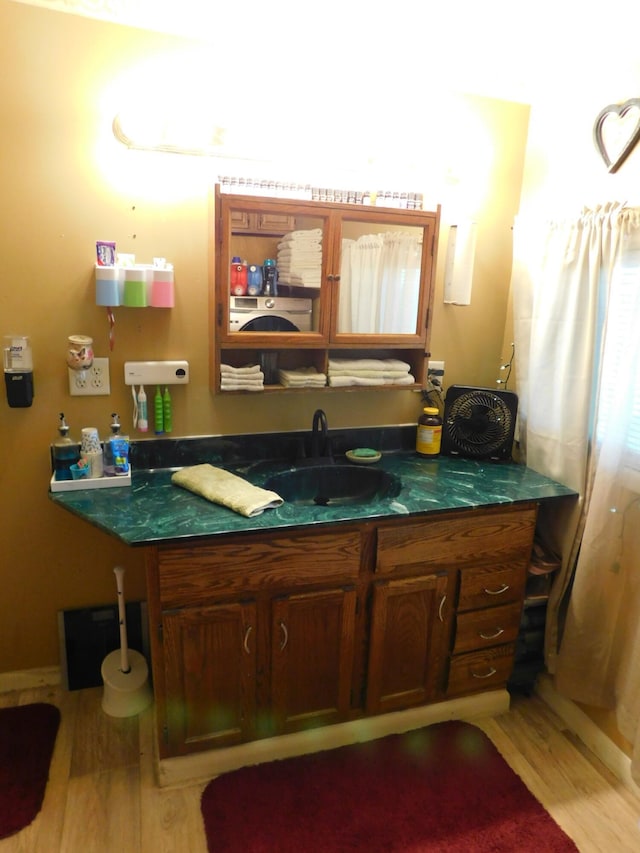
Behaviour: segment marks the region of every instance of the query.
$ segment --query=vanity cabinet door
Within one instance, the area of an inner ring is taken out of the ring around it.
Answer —
[[[446,645],[448,638],[448,621],[445,615],[448,580],[448,574],[443,572],[424,576],[379,581],[374,584],[366,708],[368,713],[380,713],[407,708],[431,702],[441,689],[446,658]]]
[[[163,614],[163,641],[165,664],[166,745],[170,755],[177,755],[208,748],[232,745],[250,739],[254,725],[256,698],[256,606],[254,602],[233,602],[201,608],[191,608]]]
[[[356,602],[355,588],[333,588],[324,590],[288,595],[275,599],[272,604],[271,645],[271,665],[272,709],[279,732],[289,732],[307,728],[313,725],[327,725],[346,719],[350,708],[351,683],[354,660],[354,633]]]

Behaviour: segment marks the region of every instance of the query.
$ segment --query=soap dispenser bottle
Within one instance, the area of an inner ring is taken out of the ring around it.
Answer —
[[[112,421],[110,425],[111,434],[109,438],[105,443],[104,452],[104,472],[106,476],[120,476],[128,474],[130,470],[129,453],[129,437],[120,434],[121,425],[117,413],[111,413]]]
[[[70,469],[72,465],[78,463],[80,456],[80,444],[69,435],[69,427],[66,423],[64,413],[59,414],[60,422],[58,429],[59,435],[52,446],[53,458],[54,476],[55,480],[72,480],[72,475]]]

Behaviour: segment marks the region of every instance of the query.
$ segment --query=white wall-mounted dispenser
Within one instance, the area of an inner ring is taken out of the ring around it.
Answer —
[[[187,361],[180,360],[176,361],[154,361],[124,362],[124,380],[126,385],[184,385],[189,383],[189,365]]]
[[[29,336],[8,335],[4,337],[3,357],[4,373],[8,405],[13,408],[31,407],[34,394],[33,371],[33,360]]]

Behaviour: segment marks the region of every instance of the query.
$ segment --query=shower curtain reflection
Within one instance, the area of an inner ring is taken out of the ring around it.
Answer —
[[[417,325],[421,261],[421,238],[417,234],[401,231],[364,235],[356,239],[343,239],[339,300],[338,329],[339,333],[376,334],[416,334]]]

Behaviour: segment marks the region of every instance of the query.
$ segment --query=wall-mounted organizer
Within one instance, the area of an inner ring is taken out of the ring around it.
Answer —
[[[151,307],[156,308],[173,308],[175,303],[174,269],[170,264],[161,267],[145,264],[135,264],[131,266],[107,265],[95,265],[95,292],[97,305],[114,308],[121,306],[135,308]]]
[[[125,362],[124,369],[124,380],[126,385],[186,385],[189,381],[189,363],[183,359],[176,361],[155,361]]]

